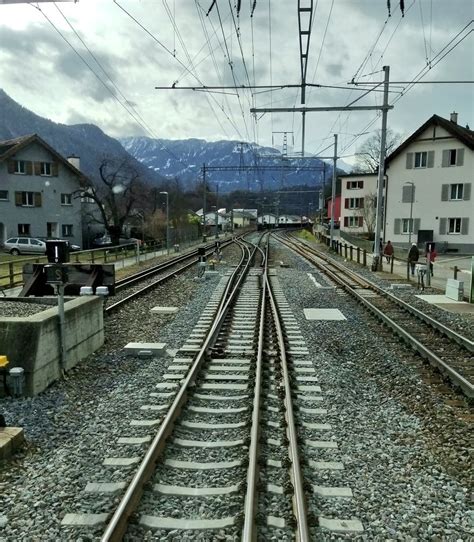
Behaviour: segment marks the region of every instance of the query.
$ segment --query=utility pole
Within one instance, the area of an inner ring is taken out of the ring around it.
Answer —
[[[203,220],[203,236],[202,241],[204,244],[207,240],[206,231],[206,193],[207,189],[206,184],[206,165],[204,162],[203,167]]]
[[[332,188],[331,211],[330,234],[330,247],[332,248],[333,243],[334,231],[334,220],[335,208],[336,186],[336,180],[337,158],[337,147],[338,135],[334,133],[334,152],[333,165]]]
[[[376,220],[374,246],[374,268],[378,269],[381,263],[380,244],[380,238],[382,227],[382,212],[383,208],[382,204],[384,189],[384,183],[386,144],[387,120],[389,106],[388,104],[390,66],[384,66],[383,68],[385,76],[384,79],[384,90],[382,112],[382,121],[381,140],[380,155],[378,177],[377,203],[376,212]]]

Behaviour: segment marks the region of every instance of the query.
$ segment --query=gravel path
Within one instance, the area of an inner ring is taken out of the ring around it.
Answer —
[[[0,318],[13,317],[28,317],[54,307],[56,304],[38,303],[34,303],[18,301],[5,301],[0,298]]]
[[[106,320],[106,342],[103,348],[68,373],[67,379],[57,382],[37,397],[24,399],[2,398],[0,404],[8,425],[16,425],[24,427],[28,445],[9,461],[0,465],[0,542],[33,541],[95,540],[99,537],[88,538],[91,531],[83,531],[81,539],[78,531],[61,527],[60,523],[65,515],[72,512],[90,512],[91,499],[83,492],[87,483],[93,481],[125,481],[130,478],[131,470],[114,467],[103,468],[102,460],[120,455],[117,437],[125,435],[141,436],[144,428],[130,428],[130,420],[139,416],[139,406],[143,405],[163,373],[171,358],[137,358],[123,355],[122,348],[129,341],[166,342],[168,348],[178,348],[185,341],[223,274],[236,262],[240,255],[240,248],[224,249],[225,262],[220,266],[220,274],[203,281],[194,281],[198,269],[193,269],[122,310]],[[150,314],[149,309],[157,305],[176,306],[180,310],[173,315]],[[109,511],[109,497],[99,498],[95,495],[95,512]]]
[[[291,268],[278,270],[279,279],[298,320],[313,358],[325,397],[321,406],[329,410],[328,417],[319,421],[331,423],[333,429],[319,434],[319,438],[338,441],[339,451],[314,452],[308,449],[307,454],[320,460],[339,460],[345,462],[345,470],[315,475],[310,469],[306,471],[312,484],[346,486],[353,489],[354,499],[322,499],[313,496],[310,501],[310,511],[330,517],[357,517],[364,523],[366,540],[447,540],[466,541],[474,539],[474,513],[470,507],[472,476],[471,433],[473,414],[465,402],[448,389],[442,394],[435,388],[423,382],[415,368],[423,364],[404,345],[393,339],[348,296],[340,296],[336,291],[317,289],[306,273],[315,273],[316,281],[324,283],[324,278],[297,256],[291,256],[279,245],[278,253],[273,253],[274,262],[283,259]],[[344,321],[307,321],[302,308],[338,308],[348,320]],[[314,529],[314,536],[324,540],[344,538],[344,535],[332,536]]]

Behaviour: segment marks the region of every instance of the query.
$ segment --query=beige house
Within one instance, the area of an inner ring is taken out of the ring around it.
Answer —
[[[377,183],[378,173],[372,173],[360,174],[358,173],[352,173],[350,174],[337,176],[341,181],[341,200],[340,223],[340,229],[352,233],[373,233],[375,228],[376,204]]]
[[[471,196],[471,189],[474,173],[474,132],[467,127],[463,127],[458,124],[457,114],[453,112],[449,121],[435,114],[417,130],[386,159],[386,178],[385,227],[384,238],[396,244],[408,246],[410,242],[417,242],[423,249],[426,242],[435,241],[437,251],[442,252],[446,250],[461,253],[474,253],[474,202]]]

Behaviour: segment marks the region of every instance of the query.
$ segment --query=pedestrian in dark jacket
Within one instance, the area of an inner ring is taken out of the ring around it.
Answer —
[[[412,243],[412,245],[408,254],[408,261],[410,265],[411,269],[411,274],[414,275],[415,267],[415,266],[419,259],[419,251],[417,246],[416,243]]]
[[[389,240],[386,245],[383,251],[384,256],[385,255],[387,263],[390,263],[390,261],[394,253],[394,250],[393,245],[392,245],[390,240]]]
[[[429,262],[430,271],[432,278],[434,274],[433,271],[433,264],[437,256],[437,253],[435,249],[433,247],[432,250],[428,251],[427,254],[427,258]]]

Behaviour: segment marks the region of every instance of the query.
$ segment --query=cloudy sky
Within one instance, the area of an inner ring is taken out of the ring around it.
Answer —
[[[208,18],[206,14],[213,0],[82,0],[71,2],[5,5],[0,1],[0,86],[16,101],[40,115],[61,123],[94,123],[111,136],[145,135],[171,139],[195,137],[211,140],[227,138],[279,146],[283,136],[275,132],[288,131],[288,143],[301,151],[301,115],[291,113],[265,114],[256,121],[249,107],[299,107],[300,97],[296,89],[243,91],[228,90],[211,93],[176,90],[155,90],[155,86],[234,85],[299,84],[300,74],[297,0],[257,0],[254,15],[250,18],[253,0],[242,0],[240,16],[236,18],[236,0],[218,0]],[[316,88],[307,90],[306,106],[345,106],[363,93],[347,85],[352,80],[367,84],[383,80],[382,65],[389,65],[391,81],[410,81],[428,71],[421,81],[474,80],[474,0],[405,0],[405,15],[402,19],[398,0],[391,0],[392,16],[388,19],[387,0],[316,0],[307,71],[307,82],[345,88]],[[394,83],[389,97],[395,108],[389,113],[389,127],[407,136],[434,113],[447,118],[452,111],[458,111],[460,124],[474,126],[474,89],[472,84],[422,84],[411,87]],[[382,124],[375,111],[307,113],[306,151],[329,154],[333,133],[339,133],[340,151],[348,156]],[[381,92],[371,92],[356,105],[381,105]],[[357,139],[352,135],[369,131]]]

